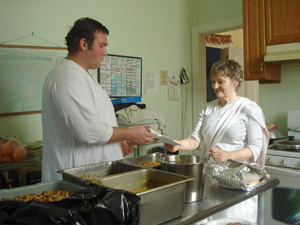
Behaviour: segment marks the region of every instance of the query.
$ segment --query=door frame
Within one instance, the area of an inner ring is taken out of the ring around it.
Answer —
[[[214,33],[218,33],[243,28],[243,17],[239,17],[231,19],[227,20],[224,20],[207,24],[199,25],[191,27],[192,43],[192,105],[192,119],[193,125],[196,125],[198,119],[199,113],[201,108],[205,106],[207,97],[206,94],[206,35]]]

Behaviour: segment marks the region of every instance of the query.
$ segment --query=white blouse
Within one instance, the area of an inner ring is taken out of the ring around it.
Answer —
[[[220,149],[227,151],[233,151],[241,149],[247,147],[249,147],[253,154],[253,161],[250,162],[255,162],[259,156],[262,148],[262,143],[263,137],[261,125],[256,122],[249,114],[249,110],[242,110],[240,114],[236,118],[226,129],[223,136],[219,140],[214,147]],[[203,121],[205,117],[217,111],[223,109],[218,109],[218,98],[208,104],[200,113],[197,124],[193,132],[190,136],[191,137],[196,140],[200,143],[202,143],[204,139],[210,137],[205,137],[203,133],[201,132],[203,128]],[[202,146],[206,151],[210,150],[205,148],[208,146]],[[253,104],[252,108],[253,107],[258,107]]]
[[[196,126],[193,133],[189,136],[201,143],[201,148],[204,148],[205,154],[206,157],[210,148],[218,148],[227,151],[233,151],[248,147],[249,147],[253,154],[253,158],[248,161],[249,163],[256,162],[262,167],[264,167],[264,161],[269,135],[265,125],[264,116],[259,106],[254,102],[242,97],[237,97],[218,110],[218,100],[215,100],[207,104],[207,105],[201,112]],[[255,196],[234,206],[215,214],[211,217],[208,218],[209,220],[221,218],[242,218],[250,221],[256,224],[257,212],[257,196]],[[209,177],[205,175],[203,203],[205,209],[214,205],[214,196],[210,193],[211,185]]]

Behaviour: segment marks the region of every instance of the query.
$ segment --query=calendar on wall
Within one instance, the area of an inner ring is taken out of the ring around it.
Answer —
[[[98,81],[103,89],[105,89],[111,98],[128,97],[142,97],[142,58],[138,57],[115,55],[108,54],[103,60],[99,69],[98,67]]]

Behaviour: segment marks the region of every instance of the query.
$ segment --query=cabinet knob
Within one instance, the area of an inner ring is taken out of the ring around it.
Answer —
[[[282,161],[282,165],[285,166],[287,165],[287,160],[285,159],[283,160]]]
[[[261,68],[260,69],[262,74],[260,75],[265,75],[263,74],[264,70],[264,62],[261,63]]]
[[[273,163],[273,160],[271,156],[269,159],[268,157],[268,163],[271,164]]]

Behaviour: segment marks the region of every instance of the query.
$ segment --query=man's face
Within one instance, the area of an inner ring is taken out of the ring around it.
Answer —
[[[95,33],[95,37],[93,42],[91,46],[90,45],[87,51],[87,52],[89,60],[88,65],[88,69],[95,69],[99,68],[104,57],[105,56],[107,55],[106,47],[108,44],[107,37],[106,33],[104,33],[100,31],[99,31]]]

